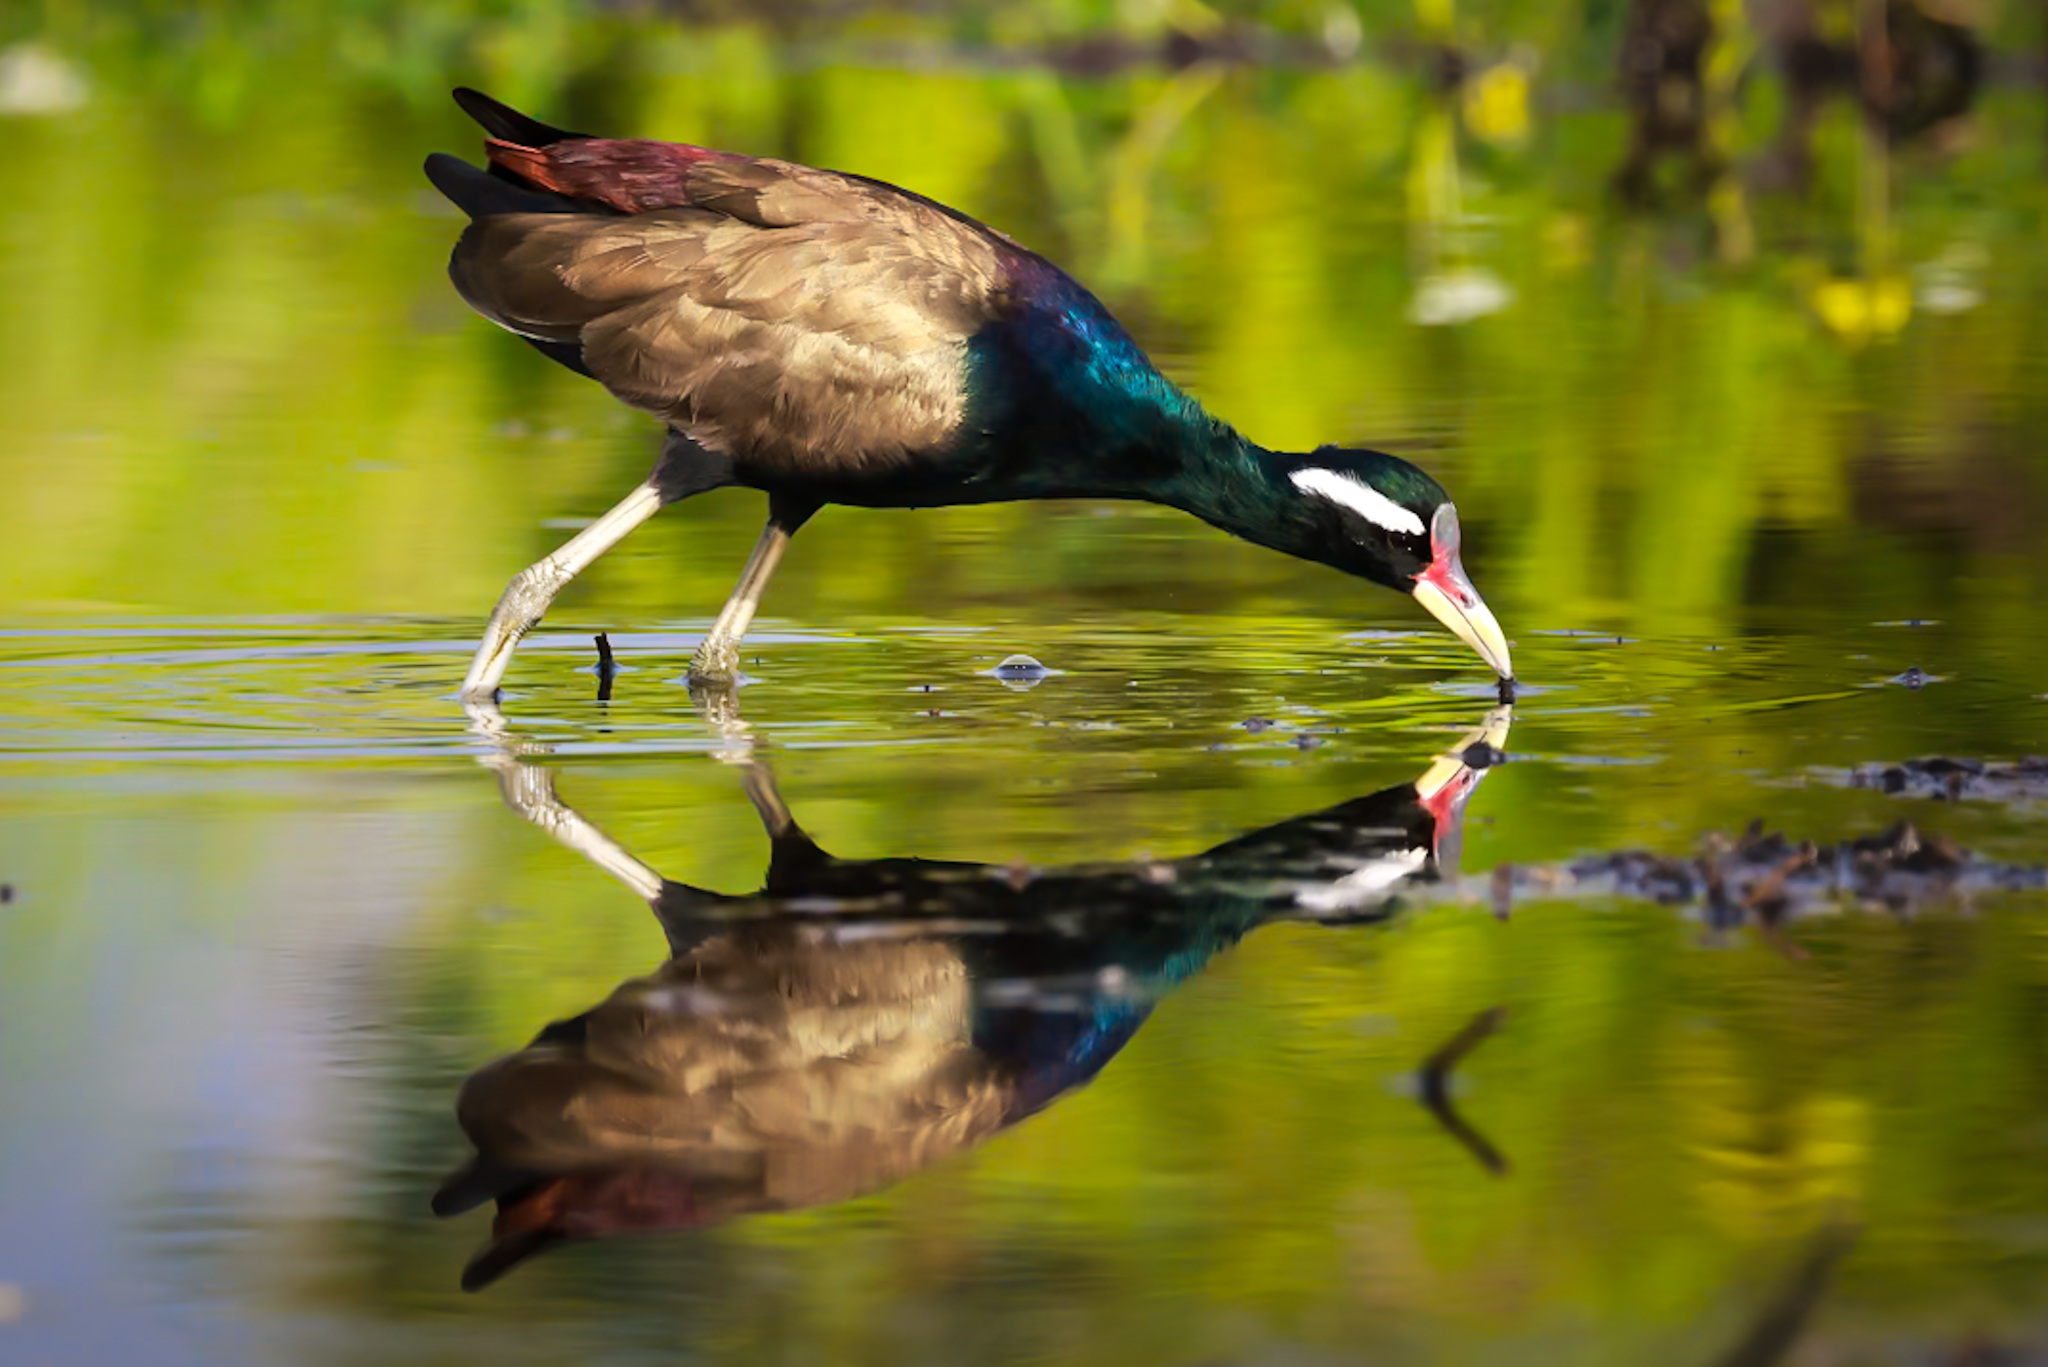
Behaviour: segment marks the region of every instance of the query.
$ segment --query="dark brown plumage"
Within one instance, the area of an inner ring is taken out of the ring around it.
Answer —
[[[584,367],[616,396],[767,477],[890,467],[943,444],[965,415],[965,345],[1002,307],[1002,265],[996,239],[911,199],[857,180],[776,161],[709,157],[683,163],[658,192],[668,207],[617,217],[517,213],[483,219],[467,230],[453,258],[452,277],[471,306],[515,333],[580,346]],[[540,150],[501,162],[532,172],[541,186],[570,188],[632,159],[631,144],[593,143],[569,176]]]

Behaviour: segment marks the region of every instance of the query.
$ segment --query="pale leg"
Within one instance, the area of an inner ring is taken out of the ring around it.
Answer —
[[[515,576],[496,605],[462,687],[464,699],[491,698],[497,691],[519,640],[537,624],[562,587],[661,508],[665,501],[652,480],[636,490],[553,553]]]
[[[771,516],[733,592],[694,655],[689,669],[690,682],[728,688],[737,682],[739,671],[739,644],[755,614],[764,591],[792,537],[793,531]]]
[[[766,832],[772,838],[784,836],[796,828],[792,813],[781,796],[771,773],[764,764],[754,761],[746,766],[743,782],[746,794],[756,810]]]
[[[689,682],[690,699],[699,709],[710,730],[718,737],[720,744],[712,753],[714,758],[723,763],[746,765],[752,762],[754,742],[750,724],[740,715],[736,689],[727,683],[707,681],[693,674]]]
[[[508,754],[486,757],[483,762],[497,771],[504,800],[518,814],[652,903],[663,891],[661,876],[561,801],[556,794],[552,772],[545,767],[522,763]]]

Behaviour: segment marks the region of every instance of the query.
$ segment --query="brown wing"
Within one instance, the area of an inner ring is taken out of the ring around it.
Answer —
[[[681,204],[625,216],[540,213],[481,217],[464,235],[451,267],[460,290],[479,311],[520,334],[580,345],[586,369],[619,398],[764,471],[867,470],[887,467],[945,440],[963,417],[965,343],[1003,306],[1005,241],[987,230],[893,187],[778,161],[747,159],[666,144],[611,144],[632,150],[598,157],[594,141],[525,151],[546,162],[515,161],[494,145],[492,157],[536,183],[590,200],[607,183],[623,198]]]

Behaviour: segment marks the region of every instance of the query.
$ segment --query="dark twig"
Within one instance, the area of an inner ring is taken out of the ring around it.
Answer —
[[[598,656],[597,670],[599,682],[597,697],[598,702],[608,702],[611,697],[614,678],[618,669],[608,634],[600,632],[594,638]]]
[[[1483,1167],[1496,1176],[1506,1174],[1509,1165],[1505,1157],[1459,1115],[1449,1097],[1450,1074],[1467,1054],[1497,1030],[1506,1014],[1505,1006],[1496,1006],[1481,1012],[1427,1060],[1418,1074],[1419,1094],[1422,1103],[1443,1128],[1464,1146]]]
[[[1707,923],[1715,930],[1725,930],[1739,924],[1742,914],[1740,908],[1730,903],[1722,862],[1726,842],[1716,837],[1710,837],[1708,850],[1699,858],[1698,867],[1704,885]]]
[[[1743,1339],[1717,1361],[1717,1367],[1767,1367],[1780,1361],[1798,1340],[1828,1288],[1835,1266],[1855,1242],[1859,1231],[1855,1225],[1835,1219],[1825,1226],[1786,1286],[1762,1309]]]
[[[1979,1333],[1973,1333],[1957,1344],[1942,1367],[2020,1367],[2021,1359],[2003,1348],[1995,1341]]]
[[[1802,961],[1809,957],[1808,951],[1787,936],[1781,926],[1790,899],[1786,889],[1787,880],[1794,874],[1810,867],[1818,860],[1818,850],[1809,843],[1778,863],[1764,876],[1751,885],[1743,900],[1743,908],[1754,915],[1758,936],[1789,961]]]

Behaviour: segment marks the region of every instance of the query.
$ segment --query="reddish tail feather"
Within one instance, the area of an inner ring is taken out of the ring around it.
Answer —
[[[489,161],[534,186],[600,204],[628,214],[690,205],[687,183],[691,169],[705,160],[724,159],[731,155],[693,146],[638,139],[578,139],[536,148],[492,137],[485,142]]]

